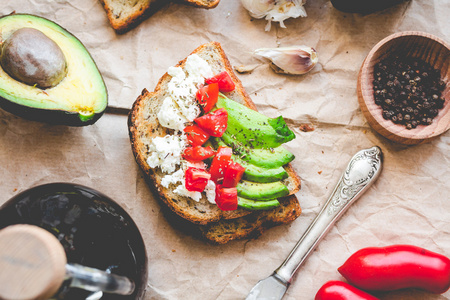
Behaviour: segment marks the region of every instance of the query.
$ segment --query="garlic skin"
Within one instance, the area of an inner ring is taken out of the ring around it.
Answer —
[[[279,73],[295,75],[302,75],[312,70],[318,61],[318,55],[314,48],[306,46],[288,46],[290,47],[270,48],[261,48],[254,51],[255,56],[266,58],[272,62],[271,66],[275,72]]]
[[[265,18],[268,22],[265,28],[266,32],[270,30],[272,21],[279,22],[282,28],[286,28],[283,21],[289,18],[306,17],[307,15],[304,6],[307,0],[241,0],[241,2],[248,11],[251,16],[258,19]]]

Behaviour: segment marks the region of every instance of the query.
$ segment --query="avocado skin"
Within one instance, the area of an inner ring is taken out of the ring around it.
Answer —
[[[248,199],[253,200],[260,200],[258,201],[271,200],[289,195],[289,189],[280,181],[268,183],[258,183],[242,180],[237,184],[237,190],[238,196]]]
[[[216,105],[217,108],[223,108],[227,110],[228,114],[228,127],[226,131],[227,134],[240,142],[245,148],[275,148],[294,139],[295,135],[288,127],[282,116],[272,119],[265,116],[256,111],[234,101],[229,99],[222,94],[220,94]]]
[[[104,111],[97,113],[92,117],[87,120],[83,121],[80,116],[77,112],[71,112],[62,110],[58,110],[40,109],[22,105],[10,101],[0,96],[0,107],[4,110],[12,114],[25,119],[49,124],[54,125],[64,125],[68,126],[77,127],[86,126],[94,124],[104,113]]]
[[[271,209],[280,205],[279,201],[276,199],[269,200],[265,201],[258,201],[247,199],[240,197],[238,197],[238,206],[245,209],[252,210],[266,210]]]
[[[3,110],[25,119],[52,124],[52,125],[83,126],[94,124],[104,113],[107,107],[108,101],[108,96],[106,86],[103,78],[100,73],[96,64],[89,52],[79,40],[66,30],[54,22],[38,16],[27,14],[13,14],[0,17],[0,32],[6,22],[13,22],[16,17],[21,23],[26,18],[30,20],[29,24],[36,22],[41,26],[46,25],[59,32],[66,39],[67,43],[71,43],[75,46],[82,47],[83,51],[81,51],[89,64],[91,64],[90,69],[97,72],[93,75],[95,82],[100,89],[98,94],[102,96],[100,100],[102,104],[89,114],[85,114],[81,113],[75,109],[70,109],[64,106],[47,108],[43,107],[39,100],[34,102],[39,103],[39,107],[35,107],[31,105],[20,103],[21,99],[14,93],[10,93],[8,89],[10,87],[4,85],[0,85],[0,106]],[[36,88],[36,93],[52,94],[51,89],[43,90]],[[48,97],[50,101],[56,102],[59,100]],[[9,21],[4,20],[11,19]],[[32,25],[26,25],[32,27]],[[15,80],[11,78],[11,81]]]

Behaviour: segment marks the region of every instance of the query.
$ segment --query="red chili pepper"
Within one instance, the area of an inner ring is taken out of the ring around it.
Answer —
[[[188,191],[192,191],[203,192],[211,176],[206,170],[190,167],[185,172],[185,186]]]
[[[338,270],[350,283],[364,290],[381,291],[388,291],[407,288],[416,288],[425,290],[429,292],[438,294],[446,292],[450,287],[450,259],[440,254],[429,251],[419,247],[408,245],[393,245],[386,247],[372,247],[364,248],[354,253]]]
[[[220,92],[230,92],[234,90],[235,89],[235,85],[230,75],[225,71],[222,72],[210,78],[208,78],[204,81],[208,84],[214,83],[218,83],[218,85]]]
[[[360,290],[353,286],[347,283],[340,281],[329,281],[322,286],[317,293],[314,300],[379,300],[379,299],[365,292]]]
[[[202,116],[195,119],[194,122],[196,122],[198,126],[202,129],[208,134],[215,137],[221,137],[227,128],[228,115],[227,111],[223,108],[214,111]]]
[[[237,188],[236,187],[226,188],[219,184],[217,184],[216,187],[216,194],[215,201],[218,207],[223,211],[236,210],[238,206],[237,192]]]

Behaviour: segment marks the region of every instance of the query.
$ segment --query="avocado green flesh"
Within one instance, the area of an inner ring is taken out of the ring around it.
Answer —
[[[274,168],[272,169],[262,168],[255,165],[250,164],[233,155],[232,157],[233,161],[237,162],[245,168],[245,171],[242,178],[249,181],[265,183],[279,181],[286,179],[288,177],[288,173],[286,171],[283,167]]]
[[[287,150],[282,146],[279,146],[275,148],[263,149],[265,148],[258,149],[254,149],[248,148],[242,145],[242,144],[225,132],[222,136],[222,140],[224,141],[226,145],[230,146],[237,155],[243,160],[259,167],[271,169],[280,167],[292,161],[295,157],[292,153]]]
[[[230,136],[241,142],[244,147],[251,148],[275,148],[295,138],[295,134],[288,128],[284,120],[281,116],[275,119],[271,119],[263,115],[258,112],[225,97],[224,95],[220,94],[216,106],[218,108],[225,108],[228,113],[228,125],[226,133]]]
[[[289,194],[289,190],[283,183],[279,181],[268,183],[259,183],[242,180],[237,184],[237,190],[238,196],[248,199],[253,200],[257,200],[261,201],[274,199],[286,196]]]
[[[245,209],[252,210],[264,210],[271,209],[280,205],[279,201],[276,199],[269,200],[265,201],[257,201],[253,200],[245,199],[241,197],[238,197],[238,206]]]
[[[30,113],[39,114],[41,110],[46,112],[46,118],[52,118],[51,112],[58,114],[59,122],[64,123],[64,114],[68,117],[73,114],[78,115],[77,119],[71,119],[67,123],[74,122],[80,124],[66,124],[70,125],[82,125],[90,122],[103,113],[107,106],[107,91],[102,77],[89,53],[79,40],[60,26],[51,21],[33,15],[15,14],[0,18],[0,40],[6,40],[12,33],[21,28],[28,27],[39,30],[58,45],[66,58],[68,74],[55,86],[44,90],[18,81],[9,76],[4,70],[0,67],[0,97],[11,103],[2,105],[5,109],[14,106],[11,112],[21,115],[20,107],[24,107],[23,117]],[[31,119],[39,119],[34,116],[30,116]]]
[[[245,169],[243,176],[243,179],[250,181],[257,182],[261,182],[263,183],[279,181],[286,179],[288,175],[286,171],[282,166],[275,168],[265,168],[254,165],[247,162],[243,160],[236,155],[232,154],[232,160],[242,165]],[[220,146],[228,146],[219,138],[214,138],[213,142],[216,149]]]

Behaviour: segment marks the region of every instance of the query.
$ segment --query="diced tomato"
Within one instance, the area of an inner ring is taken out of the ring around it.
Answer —
[[[237,188],[235,187],[226,188],[219,184],[220,185],[216,185],[216,194],[215,201],[218,207],[223,211],[236,210],[238,206],[237,192]]]
[[[238,183],[241,179],[244,173],[245,169],[243,166],[236,162],[231,162],[225,171],[224,175],[223,184],[224,187],[236,187]]]
[[[209,139],[210,135],[208,134],[198,126],[194,124],[194,125],[187,126],[183,129],[186,134],[188,143],[193,146],[200,145],[202,145]]]
[[[201,161],[213,156],[215,154],[214,150],[210,147],[203,147],[198,145],[196,146],[190,146],[186,147],[182,155],[184,159],[194,161]]]
[[[204,191],[205,188],[211,176],[206,170],[202,169],[195,168],[189,167],[185,172],[185,186],[188,191],[195,191],[200,192]]]
[[[210,78],[207,78],[205,81],[207,84],[218,83],[218,87],[221,93],[222,92],[230,92],[234,90],[235,89],[235,85],[230,75],[225,71],[222,72]]]
[[[218,83],[211,83],[211,84],[204,86],[199,89],[198,90],[196,94],[196,98],[200,106],[202,106],[205,113],[209,112],[214,106],[217,102],[219,93],[219,87]]]
[[[196,122],[198,126],[202,129],[208,134],[215,137],[221,137],[227,128],[228,114],[224,107],[213,112],[207,114],[195,119],[194,122]]]
[[[220,146],[211,164],[210,170],[211,176],[211,180],[218,182],[222,180],[223,180],[225,172],[231,162],[232,149],[229,147]]]

